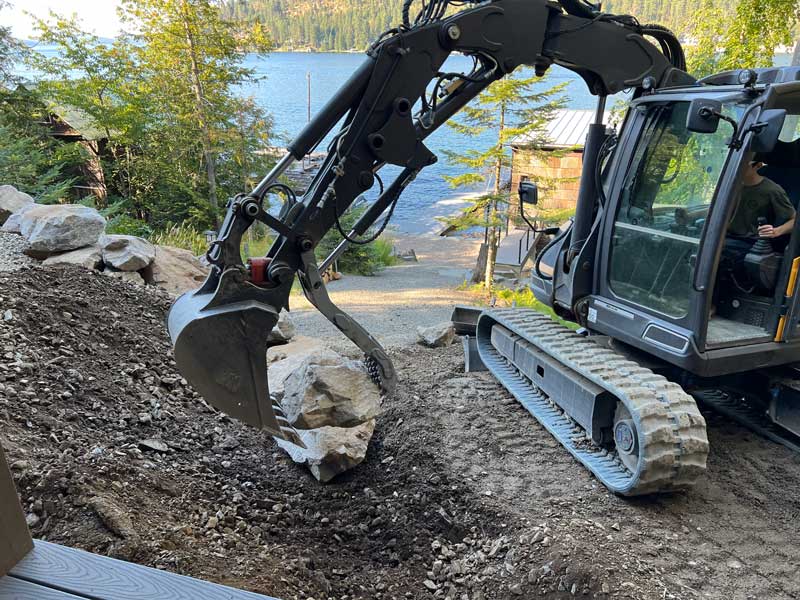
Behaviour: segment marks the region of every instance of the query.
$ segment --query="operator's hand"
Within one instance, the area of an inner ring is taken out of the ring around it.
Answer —
[[[772,225],[763,225],[758,228],[758,233],[759,237],[764,238],[774,238],[779,236],[775,229]]]

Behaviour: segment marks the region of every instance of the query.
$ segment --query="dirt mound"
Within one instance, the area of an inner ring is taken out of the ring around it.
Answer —
[[[279,451],[272,440],[221,415],[198,398],[176,371],[163,321],[170,302],[162,293],[81,271],[30,270],[0,275],[0,431],[34,536],[283,598],[445,598],[473,600],[483,598],[791,598],[799,594],[800,535],[795,524],[800,513],[800,462],[794,454],[750,436],[725,421],[711,419],[712,456],[709,480],[689,495],[629,502],[611,496],[569,456],[487,375],[465,376],[458,347],[444,350],[408,349],[393,353],[401,378],[398,395],[387,402],[365,463],[330,485],[320,485]]]

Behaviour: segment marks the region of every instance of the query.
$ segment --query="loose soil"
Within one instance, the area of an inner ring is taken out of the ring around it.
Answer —
[[[196,396],[176,372],[164,326],[169,299],[157,292],[79,270],[51,271],[28,269],[0,277],[0,433],[35,537],[287,599],[426,598],[484,599],[507,598],[796,598],[800,596],[800,457],[757,437],[721,417],[707,413],[712,450],[707,477],[691,493],[629,501],[610,495],[486,374],[465,375],[459,347],[437,350],[409,347],[392,351],[401,378],[398,394],[387,401],[365,463],[329,485],[320,485],[280,452],[272,440],[217,413]]]

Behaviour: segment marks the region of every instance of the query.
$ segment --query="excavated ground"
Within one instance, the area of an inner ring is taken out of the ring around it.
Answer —
[[[707,478],[690,494],[630,501],[611,496],[487,375],[464,375],[459,347],[432,351],[415,347],[392,351],[402,380],[397,396],[387,401],[365,464],[330,485],[321,485],[280,453],[273,441],[209,409],[181,380],[171,359],[163,321],[169,301],[161,294],[77,270],[60,273],[31,269],[0,275],[0,431],[34,536],[286,599],[427,598],[658,598],[780,599],[800,597],[800,457],[756,437],[721,417],[707,414],[712,448]]]

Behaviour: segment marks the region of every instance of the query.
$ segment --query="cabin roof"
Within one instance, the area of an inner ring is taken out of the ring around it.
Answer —
[[[557,149],[574,148],[582,150],[587,136],[590,124],[594,122],[595,110],[560,109],[555,111],[553,119],[546,125],[544,135],[535,137],[537,142],[544,137],[544,143],[539,143],[540,147],[547,149]],[[511,142],[514,148],[530,145],[535,139],[529,135],[524,135],[516,138]],[[604,122],[608,122],[611,113],[607,110],[604,117]]]

